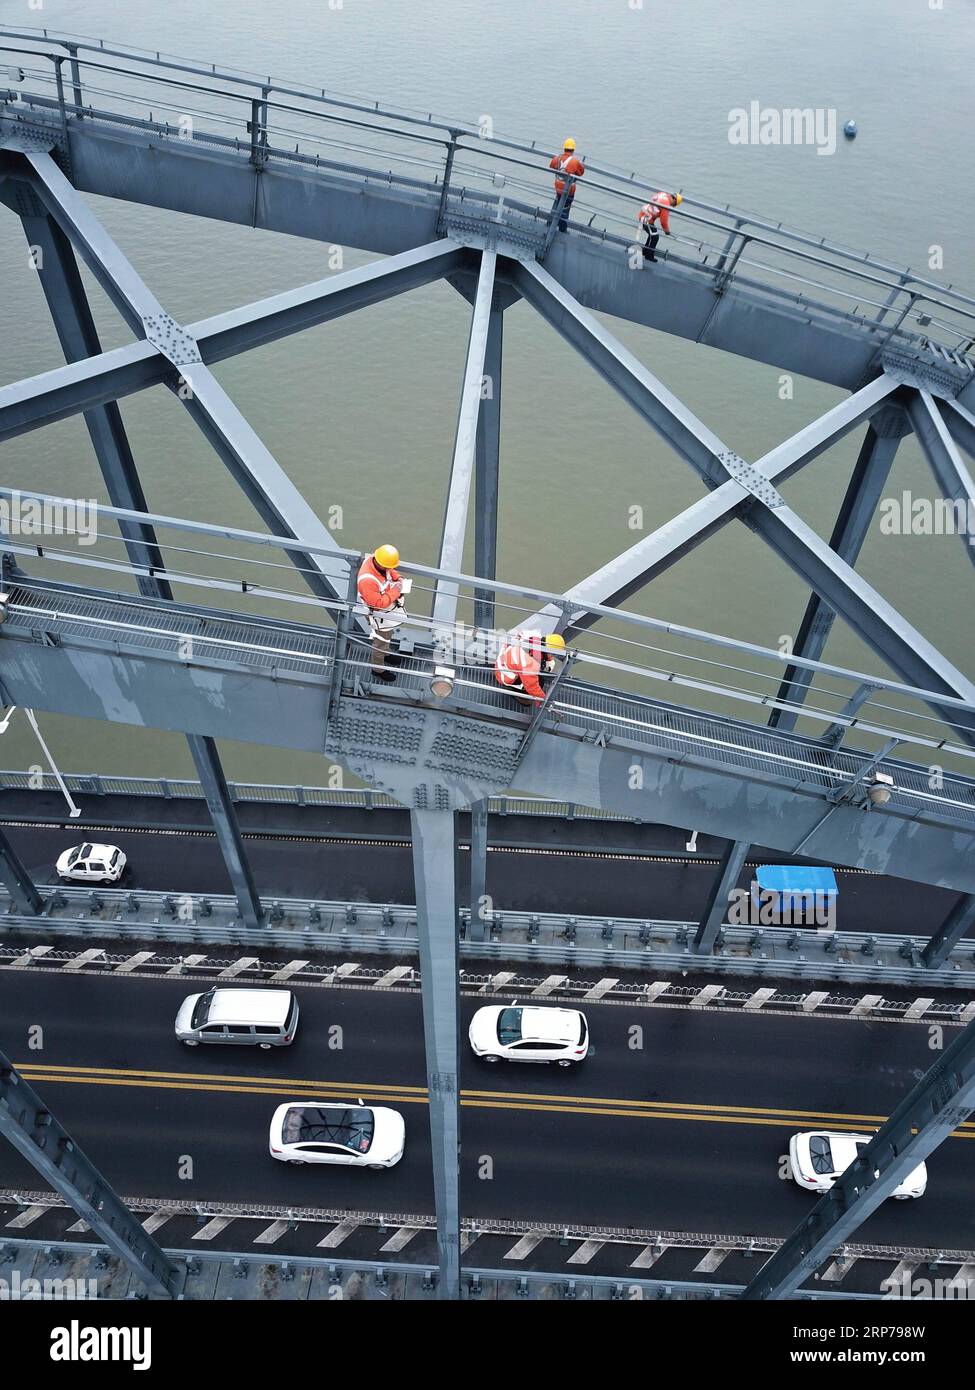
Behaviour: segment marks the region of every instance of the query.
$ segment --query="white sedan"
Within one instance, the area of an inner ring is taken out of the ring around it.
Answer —
[[[807,1190],[821,1193],[830,1190],[836,1180],[864,1150],[870,1140],[871,1135],[817,1131],[800,1133],[791,1137],[789,1149],[790,1165],[794,1179],[799,1186]],[[903,1200],[922,1197],[926,1189],[927,1177],[926,1164],[922,1161],[892,1193],[894,1199]]]
[[[586,1017],[578,1010],[553,1007],[483,1006],[475,1014],[469,1027],[469,1040],[474,1053],[485,1061],[493,1063],[503,1060],[536,1063],[554,1063],[566,1067],[579,1063],[587,1056],[590,1043]]]
[[[292,1164],[323,1163],[365,1167],[376,1169],[393,1167],[402,1158],[405,1141],[405,1123],[401,1113],[388,1108],[324,1102],[286,1102],[277,1108],[271,1120],[269,1141],[270,1153],[274,1159]]]
[[[121,877],[127,862],[125,854],[116,846],[93,843],[85,843],[62,852],[56,863],[56,872],[63,881],[86,883],[117,883]]]

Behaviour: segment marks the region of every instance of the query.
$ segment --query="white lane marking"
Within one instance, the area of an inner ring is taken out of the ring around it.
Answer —
[[[140,951],[129,957],[123,962],[117,965],[114,969],[114,973],[119,974],[123,974],[128,973],[136,969],[149,960],[155,957],[156,952],[152,951]]]
[[[340,965],[335,969],[333,977],[337,979],[350,976],[360,969],[360,963],[353,963],[347,962]]]
[[[380,1248],[382,1252],[394,1253],[403,1249],[419,1232],[420,1228],[405,1226],[398,1229]]]
[[[694,1008],[699,1008],[708,1004],[714,999],[724,993],[724,986],[720,985],[712,984],[704,987],[700,990],[690,1002],[690,1006]]]
[[[412,966],[407,966],[399,965],[392,968],[375,981],[375,988],[387,988],[407,976],[412,976],[414,972]]]
[[[820,1277],[822,1282],[840,1282],[850,1270],[856,1262],[858,1256],[843,1255],[833,1261]]]
[[[509,972],[499,972],[491,976],[489,980],[483,987],[483,992],[493,991],[497,991],[501,989],[512,980],[516,978],[516,972],[507,971]]]
[[[852,1016],[861,1017],[870,1013],[879,1005],[883,1002],[883,996],[879,995],[864,995],[853,1008],[850,1012]]]
[[[924,997],[918,997],[911,1005],[906,1012],[904,1016],[905,1021],[915,1020],[920,1018],[934,1002],[934,998]]]
[[[567,1263],[577,1265],[588,1264],[603,1246],[605,1241],[587,1238],[569,1258]]]
[[[962,1011],[960,1015],[959,1020],[962,1024],[966,1024],[975,1018],[975,1001],[971,1001]]]
[[[192,1240],[197,1241],[208,1241],[213,1239],[232,1223],[235,1217],[213,1217],[193,1235]]]
[[[644,1002],[648,1004],[653,1003],[659,996],[663,994],[670,988],[671,981],[657,981],[652,983],[646,990],[644,997]]]
[[[744,1004],[744,1010],[756,1010],[761,1009],[766,1002],[775,995],[776,990],[772,988],[760,988],[754,992]]]
[[[151,1234],[160,1228],[171,1219],[174,1213],[168,1210],[162,1210],[151,1214],[141,1223],[147,1234]]]
[[[76,1233],[80,1234],[88,1232],[91,1228],[88,1223],[83,1220],[78,1220],[66,1228],[67,1233]]]
[[[802,1007],[803,1011],[808,1013],[816,1010],[829,996],[828,991],[812,991],[804,996],[802,1003]]]
[[[273,974],[270,978],[270,983],[286,980],[306,967],[310,962],[306,960],[292,960]]]
[[[327,1249],[334,1249],[343,1243],[359,1226],[360,1222],[354,1219],[346,1219],[333,1228],[318,1244],[318,1248]]]
[[[709,1273],[717,1269],[731,1252],[730,1247],[714,1246],[694,1268],[694,1272]]]
[[[502,1258],[506,1260],[524,1260],[546,1237],[541,1233],[528,1233],[520,1238],[508,1251]]]
[[[242,957],[218,973],[218,978],[227,978],[234,977],[260,964],[259,958],[255,957]]]
[[[619,981],[619,977],[605,977],[601,979],[588,990],[583,997],[588,1000],[597,1000],[605,994],[615,988]]]
[[[185,957],[177,964],[169,968],[165,973],[168,975],[181,975],[186,967],[194,967],[202,963],[207,960],[206,954],[192,954]]]
[[[631,1268],[647,1269],[653,1266],[670,1247],[666,1245],[660,1245],[650,1244],[645,1247],[631,1263]]]
[[[50,1209],[44,1205],[32,1205],[21,1212],[5,1224],[8,1229],[22,1229],[30,1225]]]
[[[253,1244],[273,1245],[289,1228],[289,1222],[282,1220],[276,1220],[254,1237]]]
[[[67,971],[81,970],[88,963],[105,956],[105,951],[101,948],[89,948],[78,955],[64,965],[63,969]]]
[[[567,981],[568,977],[563,975],[553,975],[548,976],[531,991],[532,996],[545,996],[549,995],[559,988]]]
[[[11,966],[20,968],[29,966],[33,960],[42,958],[47,954],[54,949],[53,945],[40,945],[29,948],[25,954],[17,958],[11,962]]]

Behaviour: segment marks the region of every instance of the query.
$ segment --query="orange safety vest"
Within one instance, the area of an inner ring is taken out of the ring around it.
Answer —
[[[519,687],[535,699],[540,700],[544,698],[544,693],[538,678],[542,668],[539,658],[519,643],[514,642],[503,647],[497,658],[495,666],[496,678],[501,685],[508,687]]]
[[[648,231],[652,227],[655,221],[659,219],[661,228],[665,233],[669,233],[669,210],[673,206],[672,197],[669,193],[661,191],[655,194],[653,198],[639,210],[638,219]]]
[[[372,610],[385,610],[391,608],[400,598],[402,593],[400,573],[396,570],[383,571],[376,563],[373,555],[368,555],[359,569],[357,580],[357,591],[360,599]]]
[[[550,162],[550,168],[560,171],[573,176],[582,176],[585,172],[585,166],[573,153],[565,153],[554,156]],[[555,181],[555,191],[557,195],[561,195],[565,187],[565,181],[557,177]],[[570,195],[575,196],[577,185],[573,182],[570,189]]]

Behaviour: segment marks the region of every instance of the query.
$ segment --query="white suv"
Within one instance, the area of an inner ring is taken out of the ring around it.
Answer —
[[[588,1054],[589,1040],[587,1020],[580,1011],[555,1007],[513,1006],[488,1006],[478,1009],[469,1026],[469,1041],[475,1054],[488,1062],[495,1063],[501,1060],[535,1063],[554,1063],[566,1067],[582,1062]]]
[[[117,883],[121,877],[127,862],[126,857],[118,847],[94,843],[85,843],[65,851],[57,860],[56,872],[63,881],[85,883]]]
[[[790,1140],[789,1155],[793,1178],[800,1187],[817,1193],[829,1191],[839,1176],[853,1163],[866,1147],[872,1136],[842,1132],[815,1131],[795,1134]],[[894,1189],[892,1196],[899,1200],[920,1198],[926,1190],[927,1175],[926,1164],[922,1162]]]

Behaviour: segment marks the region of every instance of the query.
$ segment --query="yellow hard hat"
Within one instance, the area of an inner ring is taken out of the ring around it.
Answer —
[[[564,651],[566,646],[563,636],[553,632],[545,637],[545,647],[551,650]]]
[[[566,150],[574,151],[576,147],[576,141],[570,137],[564,141],[563,149]]]
[[[399,564],[400,556],[399,551],[395,546],[388,544],[383,544],[375,550],[374,558],[377,564],[382,568],[387,570],[395,568]]]
[[[674,194],[674,206],[678,206],[683,202],[682,196],[679,192]]]

